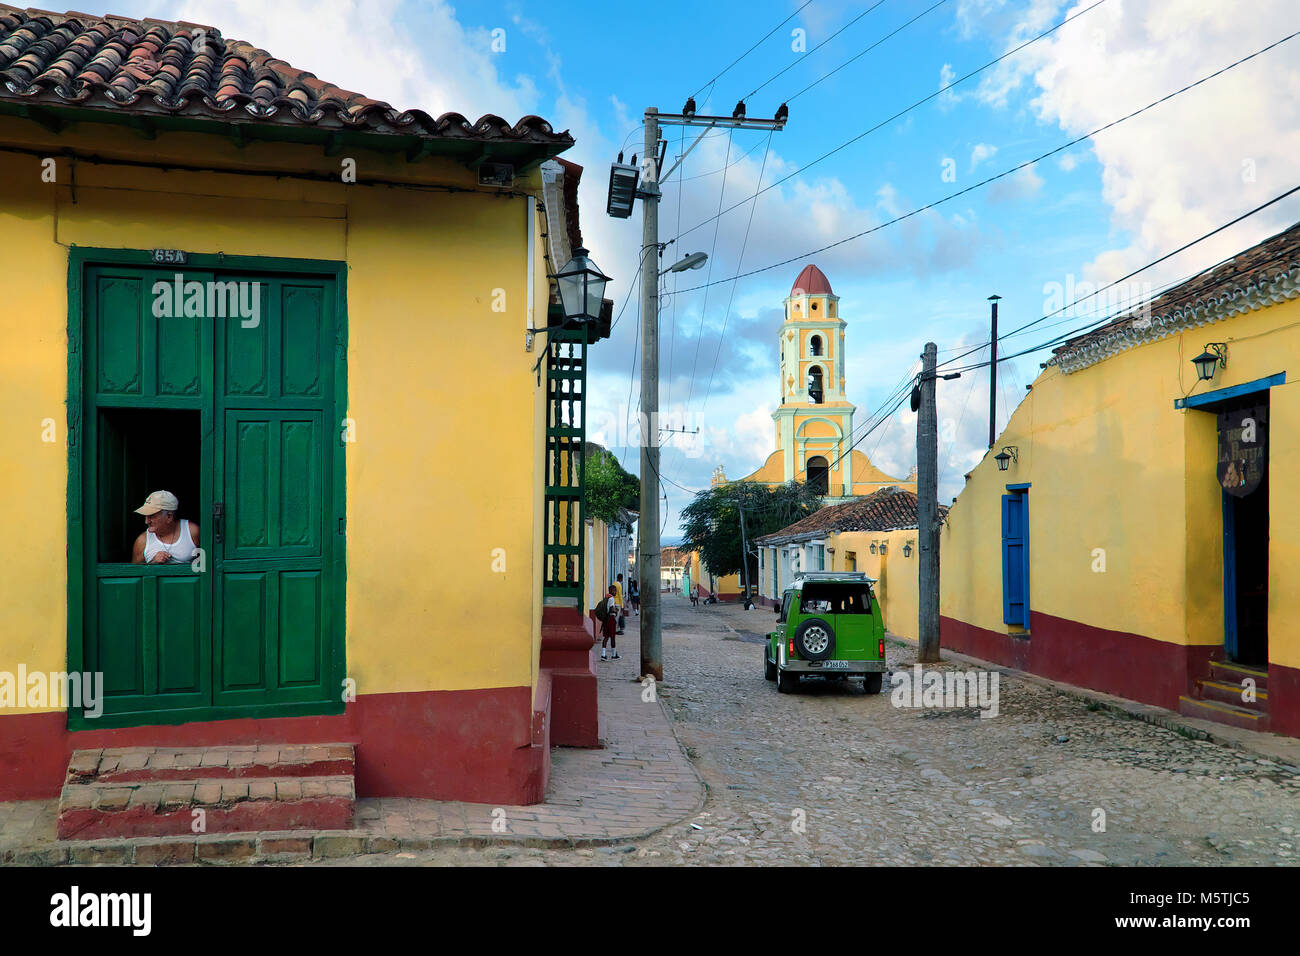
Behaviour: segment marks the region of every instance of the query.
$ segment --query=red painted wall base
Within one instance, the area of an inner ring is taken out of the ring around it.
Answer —
[[[1031,612],[1030,636],[1020,637],[985,629],[948,617],[940,617],[941,646],[952,650],[1053,679],[1177,711],[1180,695],[1188,694],[1195,682],[1208,676],[1210,660],[1222,659],[1222,645],[1176,645],[1131,633],[1108,630],[1038,612]],[[1269,664],[1269,716],[1272,732],[1300,737],[1300,670]]]
[[[539,737],[529,686],[501,688],[362,695],[338,716],[230,720],[69,732],[63,712],[0,717],[0,800],[44,799],[58,797],[72,750],[105,747],[152,746],[207,746],[237,744],[346,742],[356,744],[356,789],[359,796],[397,796],[520,805],[543,801],[549,763],[548,721],[543,720]],[[544,700],[539,686],[538,706],[547,706],[549,686]]]
[[[551,740],[554,745],[590,748],[599,747],[598,704],[598,687],[595,663],[594,619],[574,609],[560,608],[545,608],[543,612],[540,665],[552,682],[552,700],[550,730]]]

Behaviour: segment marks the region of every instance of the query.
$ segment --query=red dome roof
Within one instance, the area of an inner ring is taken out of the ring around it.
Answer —
[[[833,295],[829,281],[823,272],[815,265],[809,264],[801,272],[795,281],[791,291],[791,295],[803,294],[818,295]]]

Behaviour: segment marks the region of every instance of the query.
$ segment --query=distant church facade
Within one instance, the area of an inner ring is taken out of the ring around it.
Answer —
[[[905,479],[895,478],[878,469],[860,449],[852,449],[854,405],[847,399],[845,365],[845,322],[839,312],[839,297],[834,294],[828,279],[816,265],[809,264],[801,271],[784,303],[784,320],[778,331],[780,378],[780,403],[772,415],[775,426],[776,449],[759,469],[742,480],[778,485],[792,480],[812,485],[825,496],[825,505],[841,503],[895,485],[916,492],[915,471]]]

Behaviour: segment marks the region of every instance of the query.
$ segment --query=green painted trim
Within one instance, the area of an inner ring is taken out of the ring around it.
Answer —
[[[85,549],[82,504],[84,469],[82,458],[95,424],[80,421],[86,398],[83,377],[85,358],[85,273],[90,267],[118,265],[143,268],[166,268],[152,261],[151,251],[74,246],[69,249],[68,286],[68,390],[66,402],[68,433],[68,481],[65,493],[67,513],[67,658],[69,671],[86,671],[84,648]],[[68,729],[79,730],[230,719],[337,714],[346,711],[340,695],[346,670],[346,537],[333,551],[333,568],[336,575],[332,605],[330,668],[337,697],[321,701],[249,706],[228,705],[149,711],[84,718],[79,708],[68,708]],[[192,253],[182,270],[190,273],[217,270],[323,276],[332,280],[335,287],[335,380],[334,411],[347,412],[347,263],[343,261]],[[335,515],[346,515],[346,445],[333,441],[332,499]],[[202,427],[210,432],[214,424],[200,397],[139,402],[142,407],[196,409],[203,412]],[[201,500],[202,513],[211,514],[211,493]],[[214,462],[205,459],[201,465],[211,474]],[[343,535],[334,521],[334,533]],[[114,397],[115,404],[130,405]]]

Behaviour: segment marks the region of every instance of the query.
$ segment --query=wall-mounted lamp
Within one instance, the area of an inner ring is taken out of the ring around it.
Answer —
[[[875,554],[877,553],[877,544],[873,541],[870,545],[869,549],[870,553]]]
[[[882,541],[880,545],[880,554],[883,555],[887,553],[887,541]]]
[[[1010,463],[1014,461],[1018,463],[1018,446],[1004,446],[1000,453],[994,457],[997,464],[998,470],[1004,472],[1008,470]]]
[[[1212,380],[1216,365],[1226,369],[1227,353],[1227,343],[1210,343],[1205,346],[1205,350],[1202,354],[1191,360],[1197,370],[1198,380],[1207,381]]]
[[[912,551],[912,545],[910,541],[904,544],[903,549],[903,553],[905,558],[910,558]]]

